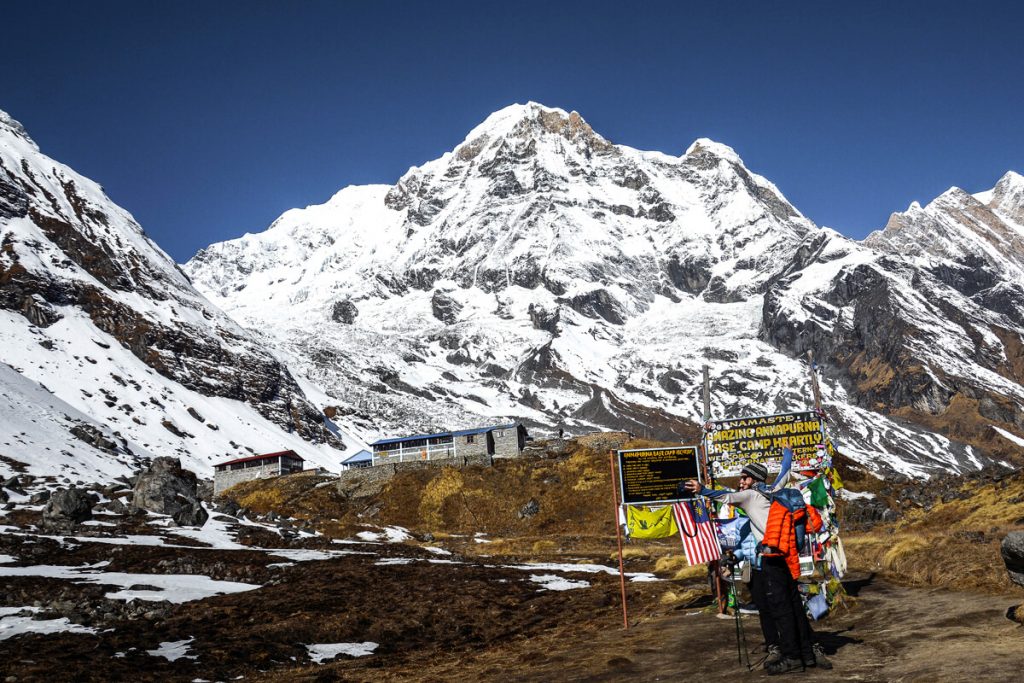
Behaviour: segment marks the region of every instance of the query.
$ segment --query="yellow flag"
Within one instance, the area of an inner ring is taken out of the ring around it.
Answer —
[[[840,477],[837,469],[833,468],[831,472],[833,489],[838,491],[840,489],[844,487],[843,483]]]
[[[626,513],[628,533],[631,538],[650,539],[672,537],[679,533],[672,511],[672,507],[668,505],[653,511],[646,507],[634,506],[627,506]]]

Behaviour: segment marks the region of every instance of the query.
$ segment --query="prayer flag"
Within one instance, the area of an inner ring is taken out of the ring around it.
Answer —
[[[828,506],[829,502],[829,498],[826,485],[823,479],[820,475],[810,482],[807,487],[810,492],[810,504],[817,508],[824,508]]]
[[[690,502],[680,502],[673,505],[682,540],[687,561],[692,566],[703,564],[719,559],[721,555],[721,550],[714,527],[707,509],[706,503],[700,499],[696,499]]]
[[[653,511],[646,507],[627,506],[627,532],[631,538],[646,539],[664,538],[674,536],[678,531],[671,507],[666,506]]]

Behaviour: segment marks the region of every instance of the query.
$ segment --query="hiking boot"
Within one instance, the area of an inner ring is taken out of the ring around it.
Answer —
[[[764,662],[765,669],[770,664],[776,663],[782,659],[782,652],[780,646],[776,645],[769,645],[767,648],[767,656]]]
[[[834,667],[827,657],[821,644],[819,643],[814,643],[812,647],[812,657],[804,662],[806,667],[817,667],[826,670],[830,670]]]
[[[791,672],[804,671],[805,667],[804,662],[798,658],[783,657],[779,660],[770,664],[766,664],[765,669],[768,675],[777,675]]]

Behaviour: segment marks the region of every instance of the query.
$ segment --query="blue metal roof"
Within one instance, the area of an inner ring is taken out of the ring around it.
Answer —
[[[372,455],[369,451],[365,450],[360,450],[360,451],[347,458],[342,461],[342,463],[351,463],[358,462],[367,461],[372,459]]]
[[[443,432],[439,433],[408,436],[395,438],[381,439],[372,443],[371,446],[405,442],[413,440],[426,439],[450,436],[460,436],[480,434],[496,430],[509,429],[515,428],[518,425],[512,424],[486,427],[464,430]]]

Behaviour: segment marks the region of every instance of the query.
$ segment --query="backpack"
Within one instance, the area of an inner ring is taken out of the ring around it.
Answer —
[[[793,488],[785,488],[770,494],[771,502],[767,523],[759,550],[763,557],[783,557],[794,579],[800,576],[799,556],[800,550],[805,545],[808,531],[815,533],[823,527],[821,517],[813,507],[806,504],[800,491]]]

